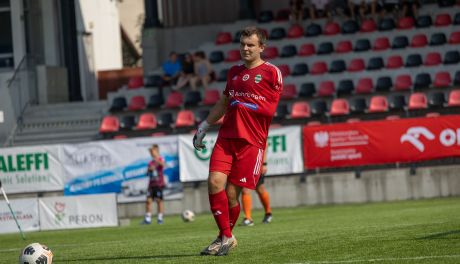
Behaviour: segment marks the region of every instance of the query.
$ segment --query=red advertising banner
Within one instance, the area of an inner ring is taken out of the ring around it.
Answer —
[[[348,123],[314,126],[304,126],[303,131],[304,153],[304,164],[307,169],[330,167],[357,166],[401,162],[411,162],[449,157],[460,156],[460,115],[445,116],[428,118],[417,118],[394,120],[371,121],[354,123]]]

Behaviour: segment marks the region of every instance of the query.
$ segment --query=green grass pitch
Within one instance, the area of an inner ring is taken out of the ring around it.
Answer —
[[[179,216],[165,217],[165,225],[139,225],[140,219],[133,219],[130,226],[122,227],[26,233],[27,241],[21,241],[19,234],[0,235],[0,263],[11,264],[17,263],[20,250],[29,243],[38,242],[48,245],[52,250],[55,256],[53,263],[255,263],[460,263],[460,197],[451,198],[381,203],[289,208],[274,208],[274,221],[267,225],[261,224],[262,211],[254,211],[254,218],[256,225],[252,227],[236,227],[234,231],[239,243],[237,248],[226,257],[199,256],[199,252],[215,237],[217,228],[210,214],[198,215],[193,223],[183,223]]]

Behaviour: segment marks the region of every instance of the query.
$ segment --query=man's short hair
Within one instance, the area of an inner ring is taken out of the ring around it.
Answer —
[[[159,148],[158,144],[153,144],[150,149],[158,149]]]
[[[245,28],[241,31],[241,37],[249,37],[254,34],[258,36],[259,42],[260,45],[264,45],[266,44],[266,40],[267,38],[265,32],[261,29],[254,26],[250,26]]]

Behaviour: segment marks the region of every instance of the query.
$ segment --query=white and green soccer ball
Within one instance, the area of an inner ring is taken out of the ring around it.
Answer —
[[[46,246],[39,243],[34,243],[27,245],[21,252],[21,253],[19,257],[19,264],[52,264],[53,254],[50,249]]]
[[[183,221],[186,222],[191,222],[195,220],[195,215],[193,211],[189,210],[184,210],[186,211],[183,211],[181,216]]]

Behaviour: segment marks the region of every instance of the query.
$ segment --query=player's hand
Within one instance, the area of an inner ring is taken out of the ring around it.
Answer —
[[[209,123],[205,120],[199,125],[197,131],[194,136],[193,141],[193,145],[195,148],[196,149],[200,151],[201,150],[206,148],[207,147],[203,144],[203,140],[206,134],[206,132],[209,127]]]

